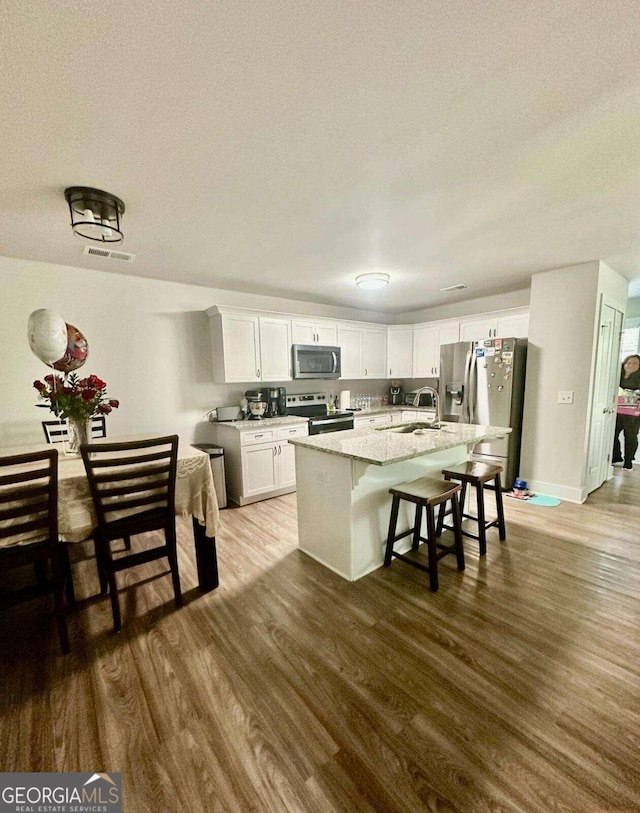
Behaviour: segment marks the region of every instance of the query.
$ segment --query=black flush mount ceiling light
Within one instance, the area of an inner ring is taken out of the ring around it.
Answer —
[[[125,210],[125,206],[122,200],[107,192],[92,188],[91,187],[70,187],[65,190],[65,197],[68,203],[71,217],[71,223],[74,235],[82,239],[102,243],[119,243],[123,241],[123,234],[121,230],[121,217]]]

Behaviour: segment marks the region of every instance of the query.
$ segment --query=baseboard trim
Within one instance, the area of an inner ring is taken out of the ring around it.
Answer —
[[[530,480],[528,483],[528,489],[533,492],[543,495],[578,504],[582,504],[585,500],[586,496],[583,489],[564,486],[559,484]]]

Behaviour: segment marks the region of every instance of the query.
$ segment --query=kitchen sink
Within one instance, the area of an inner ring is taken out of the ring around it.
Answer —
[[[437,431],[441,429],[441,426],[425,422],[413,422],[413,423],[391,426],[376,427],[377,431],[400,433],[413,433],[417,432],[419,434],[425,431]]]

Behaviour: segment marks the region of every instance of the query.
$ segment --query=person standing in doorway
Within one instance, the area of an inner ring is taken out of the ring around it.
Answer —
[[[623,469],[632,469],[633,461],[638,445],[638,432],[640,428],[640,416],[617,412],[612,463],[623,462]],[[634,354],[625,358],[622,363],[620,381],[620,389],[629,391],[640,390],[640,355]],[[624,461],[622,456],[619,436],[622,431],[624,435]],[[640,397],[635,399],[636,403],[640,401]]]

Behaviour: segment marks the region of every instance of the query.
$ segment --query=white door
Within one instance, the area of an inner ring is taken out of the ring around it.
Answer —
[[[246,447],[242,449],[242,465],[243,497],[248,498],[278,489],[277,443],[270,443]]]
[[[259,321],[257,316],[231,315],[224,314],[222,318],[223,334],[223,348],[225,365],[225,382],[249,382],[261,380],[259,343]]]
[[[426,327],[414,330],[414,370],[413,377],[417,378],[430,377],[436,376],[439,363],[439,348],[438,327]]]
[[[316,338],[315,325],[311,322],[295,320],[292,323],[292,340],[293,344],[311,345],[316,343]]]
[[[596,489],[610,476],[611,458],[616,415],[616,399],[619,369],[618,357],[623,314],[602,300],[600,309],[599,330],[597,342],[595,366],[593,377],[593,392],[587,460],[586,489],[588,493]]]
[[[333,323],[317,323],[315,326],[315,334],[317,338],[316,343],[322,346],[337,346],[337,325]]]
[[[438,329],[438,351],[436,359],[435,374],[439,376],[440,372],[440,348],[444,345],[458,343],[460,326],[458,320],[449,324],[441,325]]]
[[[361,351],[363,374],[366,378],[386,378],[387,360],[387,334],[386,330],[370,330],[366,329],[362,332],[361,343]]]
[[[345,327],[340,327],[339,331],[338,340],[341,351],[341,378],[346,379],[362,378],[363,374],[361,360],[361,340],[362,332],[359,328]]]
[[[495,335],[497,326],[495,319],[485,319],[463,322],[460,323],[460,341],[479,341],[493,337]]]
[[[296,483],[295,454],[295,447],[285,441],[278,444],[277,462],[279,478],[278,488],[294,487]]]
[[[388,376],[391,378],[409,378],[413,376],[413,329],[408,329],[404,330],[389,330],[388,335]]]
[[[291,380],[291,322],[288,320],[260,317],[261,377],[263,381],[280,381]]]

